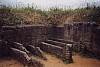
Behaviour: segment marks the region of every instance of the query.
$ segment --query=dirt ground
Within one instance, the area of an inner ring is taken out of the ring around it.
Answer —
[[[66,64],[59,59],[58,59],[54,56],[47,54],[44,55],[46,56],[48,60],[43,60],[37,57],[33,57],[32,55],[32,58],[36,59],[42,62],[45,66],[46,67],[100,67],[100,60],[93,59],[89,58],[83,58],[79,56],[78,55],[74,56],[73,57],[74,62],[70,64]],[[0,59],[0,67],[24,67],[24,65],[23,65],[17,61],[13,59]]]

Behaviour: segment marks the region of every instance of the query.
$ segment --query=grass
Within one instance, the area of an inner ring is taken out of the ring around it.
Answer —
[[[58,58],[61,60],[65,63],[67,64],[72,63],[73,63],[73,59],[64,59],[56,55],[54,56]]]
[[[0,23],[0,25],[15,25],[26,24],[24,25],[29,24],[52,24],[58,26],[63,25],[65,21],[66,22],[98,22],[99,24],[100,18],[100,6],[91,5],[93,6],[91,6],[87,5],[87,7],[74,9],[67,9],[69,10],[62,8],[56,7],[48,8],[50,9],[46,11],[46,10],[39,9],[35,6],[28,7],[30,6],[24,7],[16,7],[18,8],[12,7],[1,5],[0,8],[0,21],[2,21],[2,23]]]
[[[48,54],[52,55],[52,56],[57,58],[64,62],[66,64],[73,63],[73,59],[64,59],[57,55],[56,55],[49,53]]]
[[[87,51],[86,53],[80,52],[74,52],[73,50],[72,55],[75,56],[73,55],[78,55],[85,58],[91,58],[95,59],[100,60],[100,55],[98,55],[98,56],[91,52]]]
[[[66,64],[73,63],[73,59],[64,59],[57,55],[50,53],[44,52],[47,54],[52,55],[52,56],[57,58],[58,59],[59,59],[65,63]]]
[[[75,62],[72,60],[74,59],[62,59],[63,62],[67,64]]]

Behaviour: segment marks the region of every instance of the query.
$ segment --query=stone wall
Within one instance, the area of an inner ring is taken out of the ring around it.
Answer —
[[[4,41],[0,40],[0,57],[9,56],[9,52],[10,52],[6,41]]]
[[[53,34],[54,38],[52,39],[59,38],[64,39],[64,27],[53,27]]]
[[[44,42],[48,40],[49,39],[59,38],[63,38],[64,36],[64,31],[63,33],[64,29],[65,28],[59,27],[45,26],[44,25],[40,26],[35,26],[29,25],[27,26],[3,26],[0,31],[0,40],[5,41],[10,43],[12,44],[6,44],[5,47],[8,45],[13,45],[11,46],[15,45],[11,43],[13,42],[20,43],[25,47],[26,47],[27,49],[28,45],[39,46],[40,47],[44,45],[41,45],[41,42]],[[66,58],[66,56],[64,55],[66,55],[64,51],[67,51],[63,49],[63,47],[56,46],[50,45],[49,46],[49,47],[45,45],[44,46],[45,48],[44,49],[48,48],[50,50],[46,50],[49,51],[54,54],[58,55],[64,58]],[[0,48],[1,51],[1,49],[7,51],[9,50],[5,49]],[[0,46],[2,45],[1,43]]]
[[[90,22],[85,23],[87,22],[82,23],[84,22],[74,22],[76,23],[72,22],[74,23],[65,23],[64,27],[60,27],[44,26],[45,25],[37,26],[30,25],[26,26],[3,26],[0,30],[0,39],[6,41],[11,41],[20,43],[24,45],[24,46],[31,45],[38,46],[38,44],[39,44],[43,41],[50,39],[58,38],[63,39],[70,41],[73,41],[74,42],[73,47],[74,47],[73,49],[77,51],[81,51],[83,46],[83,48],[85,48],[90,51],[94,53],[99,54],[100,52],[100,41],[99,43],[100,37],[100,27],[98,26],[99,25],[93,22],[89,23]],[[0,50],[1,52],[1,48]]]
[[[64,60],[72,60],[72,46],[70,46],[67,44],[62,42],[52,41],[48,40],[50,41],[42,42],[41,43],[42,46],[41,47],[42,50],[48,53],[54,54],[55,55],[63,59]]]
[[[3,26],[1,30],[0,31],[1,31],[0,34],[0,39],[2,40],[16,42],[23,44],[25,46],[30,45],[34,45],[34,46],[38,45],[41,41],[45,41],[46,39],[51,38],[53,37],[52,32],[52,27],[40,26],[15,26],[17,27],[13,26]]]
[[[64,27],[64,32],[63,30],[64,34],[64,39],[66,40],[70,40],[74,42],[73,46],[74,48],[73,49],[80,52],[82,49],[82,48],[86,48],[85,49],[94,53],[99,54],[100,52],[100,41],[99,43],[100,37],[100,27],[98,26],[99,25],[93,22],[86,22],[88,23],[84,22],[85,23],[79,22],[74,22],[76,23],[72,22],[74,23],[66,23]]]
[[[38,46],[39,42],[40,44],[41,42],[53,37],[52,33],[53,29],[51,26],[42,26],[44,25],[38,26],[33,25],[30,25],[26,26],[3,26],[0,30],[0,41],[1,39],[0,44],[0,56],[8,56],[9,54],[8,53],[10,52],[7,52],[8,50],[7,46],[10,45],[5,43],[9,41],[10,42],[17,42],[23,44],[23,46],[27,47],[25,46],[29,45]],[[3,41],[5,42],[2,42]]]
[[[59,39],[64,39],[64,40],[73,42],[73,50],[76,51],[80,52],[83,51],[88,51],[93,53],[98,54],[100,53],[100,40],[99,42],[100,38],[100,28],[99,24],[97,24],[94,22],[75,22],[71,23],[66,23],[65,22],[64,27],[55,27],[54,32],[54,38]]]

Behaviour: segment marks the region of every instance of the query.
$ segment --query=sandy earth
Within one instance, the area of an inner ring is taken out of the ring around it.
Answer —
[[[4,59],[0,59],[0,67],[24,67],[22,64],[15,60],[10,58],[11,59],[6,58]]]
[[[73,56],[74,63],[69,64],[65,64],[65,63],[58,59],[54,56],[48,54],[44,55],[46,56],[48,60],[45,60],[45,61],[37,57],[33,57],[32,55],[32,58],[36,59],[42,62],[45,66],[46,67],[100,67],[100,60],[93,59],[89,58],[83,58],[77,55],[75,56]],[[22,64],[17,61],[13,59],[0,59],[0,67],[24,67]]]

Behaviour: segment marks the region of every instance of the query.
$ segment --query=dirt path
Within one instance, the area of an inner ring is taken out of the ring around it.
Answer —
[[[23,65],[17,61],[13,59],[9,58],[11,59],[6,58],[4,59],[0,59],[0,67],[23,67]]]
[[[46,67],[100,67],[100,61],[95,59],[87,58],[83,58],[77,55],[75,56],[73,56],[74,63],[68,64],[63,63],[62,61],[51,55],[47,54],[44,56],[46,56],[48,60],[45,61],[37,57],[33,57],[32,55],[32,58],[36,59],[42,62],[45,66]],[[3,60],[0,60],[0,67],[23,67],[23,65],[12,59],[8,60],[1,59]]]

